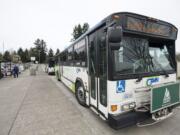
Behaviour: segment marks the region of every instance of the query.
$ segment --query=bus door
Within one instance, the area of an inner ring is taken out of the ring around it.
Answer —
[[[97,94],[98,86],[97,69],[97,53],[96,38],[96,33],[94,33],[90,35],[89,38],[88,50],[89,52],[89,58],[88,62],[89,68],[89,82],[90,86],[89,84],[90,96],[90,105],[97,109],[98,106],[97,105],[98,101],[97,103],[98,98]]]
[[[105,35],[103,32],[103,31],[99,30],[96,32],[89,36],[89,68],[90,92],[90,104],[98,110],[98,112],[100,112],[105,115],[107,114],[107,67],[106,69],[107,65],[106,49],[105,41],[102,42],[101,40],[103,36],[105,37]]]

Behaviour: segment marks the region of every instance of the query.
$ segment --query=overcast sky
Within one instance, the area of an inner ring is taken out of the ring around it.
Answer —
[[[63,50],[65,46],[69,45],[69,42],[72,37],[71,35],[74,25],[81,23],[88,22],[91,28],[93,26],[105,17],[114,12],[118,12],[123,11],[133,12],[145,15],[167,21],[173,24],[180,29],[180,0],[116,0],[0,0],[0,50],[2,53],[3,43],[4,41],[5,50],[10,50],[17,49],[20,47],[25,48],[29,48],[33,46],[33,43],[37,38],[44,39],[47,43],[48,48],[52,47],[55,51],[57,47],[61,50]],[[176,44],[177,51],[180,52],[180,37],[179,35]]]

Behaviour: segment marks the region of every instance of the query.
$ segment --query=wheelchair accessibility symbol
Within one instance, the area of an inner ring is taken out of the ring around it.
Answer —
[[[119,93],[125,92],[125,80],[119,80],[121,81],[117,81],[117,83],[116,92]]]

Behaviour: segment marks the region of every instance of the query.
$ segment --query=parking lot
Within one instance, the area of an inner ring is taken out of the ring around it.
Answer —
[[[19,78],[10,78],[10,77],[0,80],[0,135],[114,135],[118,134],[129,135],[160,135],[158,134],[167,135],[179,135],[180,131],[180,109],[178,108],[175,110],[174,115],[170,118],[164,121],[151,126],[145,127],[140,128],[135,125],[130,127],[118,130],[115,130],[109,127],[107,123],[101,119],[89,109],[83,107],[78,104],[75,98],[73,93],[68,90],[61,82],[58,82],[54,76],[49,76],[42,70],[42,66],[40,66],[36,76],[30,76],[28,70],[22,73]]]

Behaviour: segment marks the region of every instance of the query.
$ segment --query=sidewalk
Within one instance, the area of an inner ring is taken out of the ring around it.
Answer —
[[[60,92],[55,84],[48,78],[46,74],[40,71],[37,76],[30,76],[26,73],[25,77],[22,77],[16,80],[9,80],[13,84],[9,86],[10,88],[14,87],[15,92],[12,96],[16,97],[14,100],[10,101],[9,105],[6,104],[6,110],[0,112],[2,113],[5,111],[9,111],[10,108],[14,109],[12,116],[6,113],[4,114],[5,116],[0,117],[0,120],[7,118],[0,123],[8,123],[0,126],[5,131],[0,131],[0,134],[4,135],[8,134],[13,135],[36,135],[45,134],[50,135],[59,134],[63,135],[64,134],[71,134],[75,135],[84,134],[90,134],[90,132],[88,133],[88,128],[81,119],[81,115],[72,103],[67,101],[66,97]],[[9,90],[9,93],[13,92]],[[4,104],[3,102],[0,103]],[[9,97],[6,98],[9,99]]]
[[[9,78],[0,80],[0,135],[120,135],[120,134],[124,135],[128,134],[139,135],[163,134],[164,135],[179,135],[180,129],[179,130],[180,118],[180,110],[176,110],[177,114],[167,120],[152,126],[140,128],[134,126],[119,130],[114,130],[109,127],[106,122],[102,120],[89,109],[83,107],[78,104],[73,94],[61,83],[57,81],[54,76],[49,76],[43,72],[41,67],[38,67],[39,70],[36,76],[30,76],[28,71],[24,72],[18,79]]]
[[[0,81],[0,135],[5,135],[9,134],[9,130],[10,131],[17,116],[26,94],[30,85],[31,85],[33,78],[28,75],[29,72],[26,71],[26,72],[19,76],[19,78],[16,78],[8,77],[1,80]],[[22,83],[23,81],[23,85]]]

